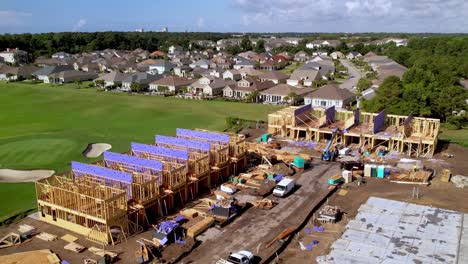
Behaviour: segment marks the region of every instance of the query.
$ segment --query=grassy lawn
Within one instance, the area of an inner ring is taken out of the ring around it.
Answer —
[[[69,169],[70,160],[88,162],[94,161],[81,156],[81,153],[89,143],[103,142],[112,144],[112,151],[122,152],[128,150],[131,141],[147,143],[154,142],[154,134],[174,135],[176,127],[221,130],[225,129],[225,118],[229,116],[252,120],[266,120],[268,113],[278,109],[276,106],[216,101],[200,101],[106,92],[97,92],[93,89],[76,89],[76,84],[53,86],[44,84],[0,83],[0,168],[23,169],[52,169],[60,172]],[[33,184],[27,183],[0,184],[0,222],[5,219],[35,206]]]
[[[465,147],[468,147],[468,126],[464,128],[459,130],[449,130],[445,128],[442,128],[439,135],[439,139],[444,140],[450,141],[452,143],[456,143],[461,145]]]

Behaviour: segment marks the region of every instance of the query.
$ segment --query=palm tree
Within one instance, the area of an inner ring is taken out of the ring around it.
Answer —
[[[249,96],[247,97],[248,101],[257,103],[258,102],[258,98],[260,95],[261,94],[257,91],[253,91],[247,95]]]
[[[295,92],[292,92],[288,93],[287,97],[289,98],[291,104],[294,104],[298,96]]]

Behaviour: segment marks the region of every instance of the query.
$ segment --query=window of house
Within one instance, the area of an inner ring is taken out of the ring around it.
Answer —
[[[326,104],[327,106],[326,101],[321,101],[320,104],[322,106],[326,106]]]

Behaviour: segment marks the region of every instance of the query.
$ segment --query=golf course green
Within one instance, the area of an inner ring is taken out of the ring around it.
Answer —
[[[266,120],[268,113],[279,108],[272,106],[232,102],[187,100],[170,97],[160,97],[145,95],[130,95],[125,93],[99,92],[92,88],[77,89],[77,84],[71,84],[56,86],[46,84],[14,83],[0,82],[0,169],[51,169],[59,172],[67,170],[71,160],[89,162],[95,161],[84,157],[81,153],[89,143],[108,143],[113,146],[112,151],[120,152],[128,150],[131,141],[146,143],[154,142],[154,134],[174,135],[176,127],[221,130],[226,129],[226,117],[235,117],[252,120]],[[2,183],[0,187],[0,222],[35,207],[35,198],[34,183]]]

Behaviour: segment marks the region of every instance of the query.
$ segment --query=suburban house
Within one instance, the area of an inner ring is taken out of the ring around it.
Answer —
[[[36,76],[37,79],[46,82],[44,83],[48,83],[48,76],[51,74],[66,71],[74,70],[74,69],[73,65],[59,65],[57,66],[47,66],[32,73],[33,76]]]
[[[139,83],[141,89],[144,90],[148,88],[150,83],[157,80],[161,78],[161,75],[157,74],[153,75],[153,74],[139,72],[132,75],[131,75],[122,81],[122,86],[120,90],[125,91],[131,91],[131,84],[134,83]]]
[[[31,74],[35,72],[40,68],[33,66],[27,66],[11,67],[7,65],[0,65],[0,80],[17,80],[26,79],[31,76],[33,75]]]
[[[391,59],[386,56],[378,56],[373,53],[369,53],[362,57],[366,62],[371,66],[373,70],[377,72],[377,79],[373,81],[373,84],[377,86],[381,84],[385,78],[392,75],[397,76],[401,78],[407,70],[407,68]]]
[[[112,72],[105,74],[101,76],[94,80],[96,82],[97,80],[101,80],[104,81],[104,87],[118,86],[122,84],[122,81],[129,77],[131,75],[124,73],[122,73],[118,71],[112,71]]]
[[[267,71],[274,71],[279,70],[283,68],[287,65],[287,61],[281,60],[282,59],[278,60],[271,59],[261,64],[259,68],[262,70]]]
[[[360,57],[362,57],[362,55],[358,52],[353,51],[349,53],[346,56],[347,59],[349,60],[356,59]]]
[[[329,84],[320,88],[320,89],[309,94],[304,98],[304,104],[310,104],[314,107],[327,107],[334,106],[340,108],[344,108],[351,105],[356,99],[356,95],[350,91],[346,89],[342,89],[336,84]]]
[[[149,66],[149,73],[156,74],[161,74],[166,73],[171,71],[175,66],[174,64],[168,61],[164,60],[158,60],[157,62]]]
[[[315,51],[311,54],[314,56],[328,56],[328,52],[326,51],[320,50],[316,50],[318,51]]]
[[[297,52],[294,56],[294,61],[301,62],[305,62],[309,60],[310,58],[309,54],[304,51],[301,51]]]
[[[200,95],[203,94],[210,96],[219,96],[223,94],[223,88],[231,84],[235,84],[235,80],[226,80],[212,76],[205,76],[192,83],[189,88],[192,92]]]
[[[53,54],[52,54],[51,58],[58,59],[62,59],[71,58],[72,56],[71,54],[64,52],[58,52]]]
[[[184,77],[174,76],[168,76],[166,77],[165,77],[150,83],[149,88],[150,91],[157,91],[162,92],[166,91],[177,92],[181,89],[190,85],[193,81],[193,80]]]
[[[59,84],[72,82],[79,81],[85,81],[92,80],[98,77],[98,73],[89,72],[85,72],[73,70],[65,70],[67,71],[63,71],[50,74],[47,77],[47,79],[43,80],[47,83]]]
[[[241,79],[242,77],[239,71],[238,70],[230,69],[231,70],[226,70],[223,74],[223,79],[228,80],[233,80],[237,81]]]
[[[249,68],[242,68],[238,70],[242,77],[243,78],[250,76],[255,77],[260,75],[264,73],[253,68],[247,67]]]
[[[151,53],[150,52],[150,57],[154,57],[156,58],[160,57],[164,57],[168,54],[167,53],[157,50],[155,51]]]
[[[187,65],[183,65],[181,66],[175,67],[173,70],[175,75],[180,77],[184,77],[188,76],[188,75],[192,70],[192,68]]]
[[[254,68],[256,64],[254,61],[248,60],[241,57],[238,58],[243,58],[238,60],[237,60],[235,65],[232,67],[237,70],[238,70],[242,68]]]
[[[252,51],[247,51],[245,52],[239,53],[238,56],[242,57],[249,60],[253,59],[257,54],[256,52]]]
[[[291,75],[287,82],[288,85],[297,86],[312,86],[313,82],[322,79],[322,76],[320,72],[320,66],[316,63],[309,63],[307,64],[302,66],[294,71]]]
[[[14,64],[22,63],[26,63],[28,60],[28,53],[25,51],[24,51],[17,49],[12,49],[8,48],[4,51],[0,52],[0,57],[2,57],[4,62]]]
[[[336,52],[332,52],[330,55],[330,57],[331,57],[336,60],[339,59],[345,58],[345,55],[339,51],[334,51]]]
[[[223,96],[225,97],[239,99],[245,99],[251,92],[255,91],[260,92],[271,87],[275,85],[272,81],[261,82],[260,80],[250,77],[241,80],[236,83],[231,84],[226,86],[223,90]]]
[[[270,71],[272,72],[267,72],[260,75],[258,77],[262,82],[267,81],[272,81],[274,84],[285,83],[286,81],[289,77],[289,75],[284,73],[280,71]]]
[[[294,104],[302,101],[305,95],[313,91],[313,88],[307,87],[309,88],[299,88],[285,84],[279,84],[261,92],[260,99],[265,103],[276,104],[284,102],[291,102],[292,98],[288,98],[293,92],[296,96],[294,99]]]
[[[302,40],[302,38],[298,38],[291,37],[287,38],[283,38],[286,42],[295,46],[297,46]]]
[[[311,49],[325,46],[336,47],[340,44],[340,41],[338,40],[314,40],[314,41],[307,43],[306,46],[307,48]]]
[[[178,55],[183,54],[184,50],[183,52],[183,47],[177,45],[173,45],[168,48],[168,55],[169,57],[173,57]]]
[[[207,69],[216,67],[216,64],[208,60],[204,59],[200,59],[200,60],[195,61],[188,65],[192,68],[200,67],[201,68]]]

